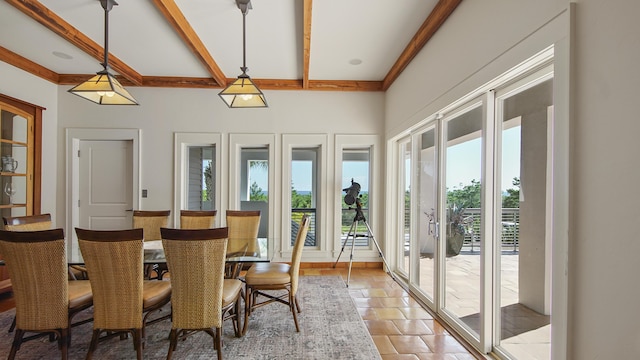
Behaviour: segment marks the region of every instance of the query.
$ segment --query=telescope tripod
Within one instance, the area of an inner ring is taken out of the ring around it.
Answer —
[[[388,273],[394,281],[397,281],[394,276],[390,271],[390,268],[372,231],[364,216],[359,199],[356,199],[356,208],[354,209],[356,212],[353,222],[347,235],[344,241],[340,252],[333,267],[335,268],[351,236],[351,246],[349,263],[347,281],[346,286],[349,287],[349,284],[352,266],[356,236],[356,232],[360,221],[366,226],[369,238],[372,240],[376,247],[379,255],[382,259]]]

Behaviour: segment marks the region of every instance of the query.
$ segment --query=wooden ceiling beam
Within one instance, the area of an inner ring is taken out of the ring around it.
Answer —
[[[451,14],[462,0],[440,0],[401,54],[383,80],[383,90],[386,91],[424,46]]]
[[[11,65],[37,76],[54,83],[58,83],[59,79],[59,75],[56,73],[44,67],[9,50],[1,46],[0,47],[0,60]]]
[[[340,80],[310,80],[306,89],[303,88],[303,81],[294,79],[252,79],[259,88],[263,90],[302,90],[325,91],[363,91],[367,92],[376,91],[382,91],[382,81],[362,81]],[[184,77],[148,76],[143,76],[143,83],[138,86],[148,87],[177,88],[222,88],[225,86],[220,85],[212,78]],[[58,84],[63,85],[71,85],[76,84],[84,80],[91,75],[73,74],[60,74]],[[128,80],[120,76],[116,76],[123,86],[137,86]],[[231,82],[236,79],[228,78],[226,82]]]
[[[98,44],[82,33],[36,0],[5,0],[5,1],[50,30],[63,38],[102,63],[104,59],[104,49]],[[109,54],[109,67],[138,86],[142,83],[142,76],[130,67],[113,55]]]
[[[302,85],[303,89],[309,89],[309,76],[310,54],[311,27],[312,15],[312,0],[304,0],[303,11],[303,72]]]
[[[193,29],[173,0],[153,0],[154,4],[182,39],[192,52],[204,66],[208,72],[219,86],[226,86],[226,77]]]

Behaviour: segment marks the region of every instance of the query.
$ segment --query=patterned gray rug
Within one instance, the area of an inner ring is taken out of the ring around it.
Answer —
[[[296,332],[292,316],[286,306],[281,304],[272,304],[256,310],[250,318],[250,326],[246,336],[239,338],[234,337],[230,320],[224,323],[223,358],[231,359],[381,359],[379,354],[357,310],[341,277],[337,276],[302,276],[299,290],[300,302],[303,311],[299,315],[300,333]],[[179,343],[172,359],[214,359],[216,355],[211,337],[203,333],[197,333]],[[170,329],[170,321],[163,321],[147,327],[147,334],[144,352],[144,359],[165,359],[169,345],[168,336]],[[136,359],[131,339],[121,340],[114,338],[100,343],[93,359]],[[60,354],[55,343],[50,343],[46,337],[24,343],[18,353],[17,359],[60,359]],[[74,327],[69,359],[85,359],[91,336],[92,323]],[[0,354],[8,354],[14,334],[6,333],[15,312],[11,310],[0,314]],[[84,314],[79,314],[74,320],[81,319]]]

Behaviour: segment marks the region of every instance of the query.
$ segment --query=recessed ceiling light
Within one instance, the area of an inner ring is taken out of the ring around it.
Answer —
[[[52,53],[53,55],[62,59],[69,60],[74,58],[72,56],[62,52],[57,51],[53,51]]]
[[[363,60],[355,58],[353,59],[352,59],[348,62],[352,65],[359,65],[363,62],[361,61]]]

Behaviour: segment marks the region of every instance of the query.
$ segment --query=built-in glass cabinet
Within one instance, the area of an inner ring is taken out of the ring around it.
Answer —
[[[9,217],[31,215],[40,213],[40,176],[41,158],[40,154],[42,113],[43,108],[0,94],[0,216]]]

